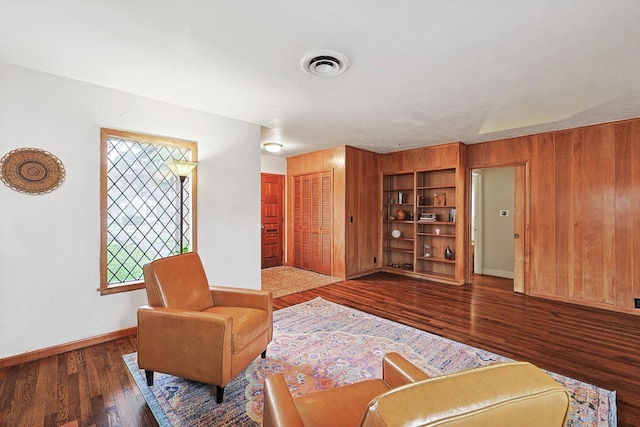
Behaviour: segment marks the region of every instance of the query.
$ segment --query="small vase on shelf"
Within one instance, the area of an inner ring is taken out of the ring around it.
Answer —
[[[449,260],[453,260],[454,258],[453,252],[452,251],[448,245],[445,250],[444,255],[445,259]]]
[[[425,244],[424,247],[424,257],[426,258],[431,257],[431,246],[427,244]]]

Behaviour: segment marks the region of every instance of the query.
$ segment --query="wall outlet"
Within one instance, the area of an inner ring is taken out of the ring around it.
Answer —
[[[634,304],[635,308],[640,309],[640,298],[635,298],[634,300]]]
[[[373,257],[373,263],[376,264],[377,262],[377,257]]]

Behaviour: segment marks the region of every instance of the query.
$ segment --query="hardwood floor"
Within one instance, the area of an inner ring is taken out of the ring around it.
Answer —
[[[544,368],[618,392],[618,426],[640,426],[640,317],[544,300],[513,293],[510,281],[480,276],[474,277],[474,284],[461,287],[442,285],[384,273],[380,273],[274,299],[274,308],[279,309],[318,297],[326,299],[519,360],[528,360]],[[6,368],[0,370],[0,426],[59,426],[75,421],[80,426],[156,426],[156,422],[122,361],[122,355],[135,351],[135,337],[131,336],[106,343]]]

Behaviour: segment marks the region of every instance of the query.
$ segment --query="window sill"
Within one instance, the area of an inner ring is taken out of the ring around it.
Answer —
[[[107,295],[125,292],[141,289],[145,289],[145,285],[144,281],[139,281],[137,282],[131,282],[123,284],[115,285],[111,285],[107,287],[102,287],[98,289],[101,295]]]

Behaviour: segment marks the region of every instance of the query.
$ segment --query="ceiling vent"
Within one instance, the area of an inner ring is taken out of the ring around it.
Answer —
[[[334,77],[340,75],[348,68],[349,64],[348,58],[343,54],[339,52],[328,50],[311,52],[303,57],[300,63],[302,69],[307,73],[311,75],[325,77]]]

